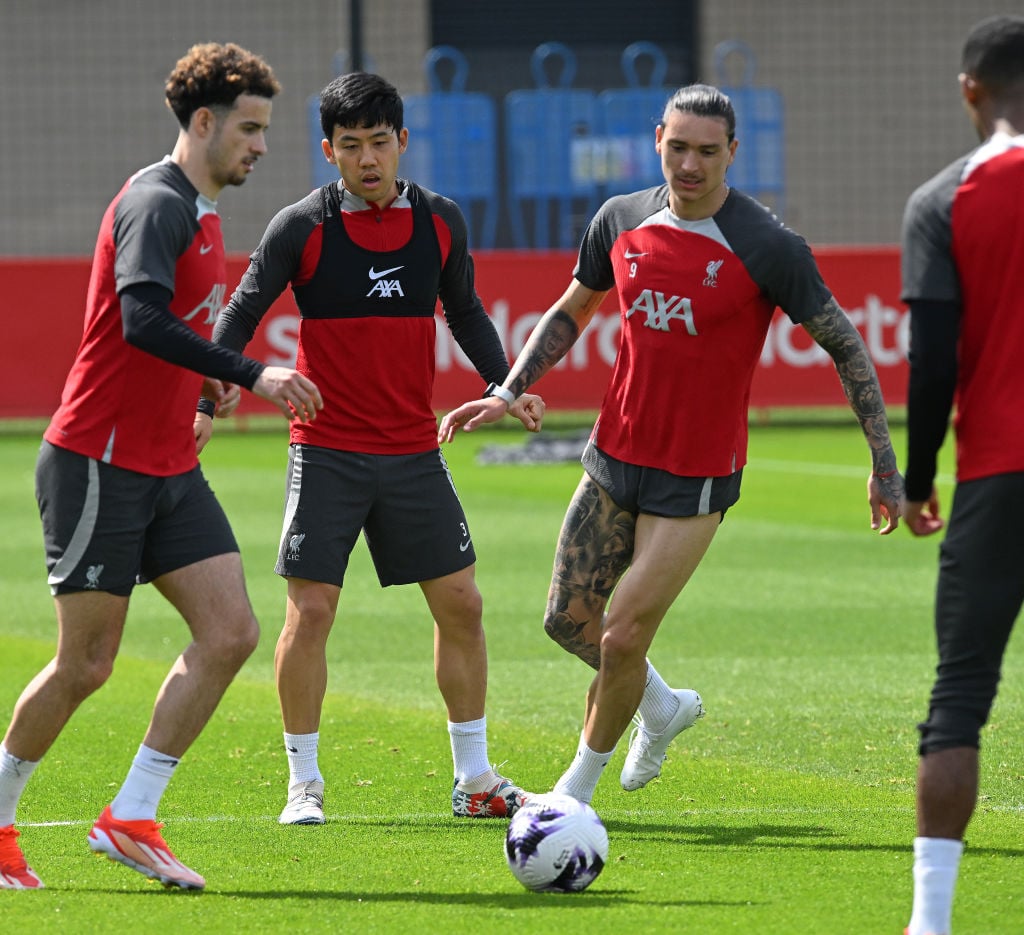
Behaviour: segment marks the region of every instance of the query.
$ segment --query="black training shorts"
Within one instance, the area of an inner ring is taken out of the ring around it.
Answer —
[[[296,443],[290,448],[284,523],[276,573],[342,586],[350,555],[362,530],[382,586],[421,582],[453,573],[474,564],[476,559],[465,515],[444,457],[439,449],[408,455],[379,455],[342,451]]]
[[[615,503],[624,510],[635,515],[642,513],[663,517],[687,517],[705,515],[721,512],[723,519],[727,510],[739,500],[742,469],[724,477],[684,477],[659,469],[634,465],[614,458],[602,451],[590,440],[585,449],[581,460],[586,471],[595,482],[604,489]]]
[[[120,468],[53,445],[43,441],[36,466],[36,494],[42,522],[50,588],[53,594],[95,589],[127,597],[136,583],[145,583],[177,569],[214,556],[238,551],[238,546],[224,512],[198,466],[187,473],[166,477],[152,476]]]

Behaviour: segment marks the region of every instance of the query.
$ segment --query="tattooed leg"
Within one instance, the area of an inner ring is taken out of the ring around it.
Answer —
[[[545,632],[567,651],[574,654],[596,670],[600,662],[600,640],[605,609],[612,591],[632,560],[634,545],[635,517],[615,504],[603,489],[585,474],[570,503],[559,537],[544,621]]]

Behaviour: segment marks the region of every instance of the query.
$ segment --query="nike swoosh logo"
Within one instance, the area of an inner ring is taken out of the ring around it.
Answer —
[[[210,252],[213,248],[213,244],[205,244],[201,245],[199,251],[202,256]]]
[[[288,752],[294,753],[298,753],[298,748],[289,746],[290,747],[287,747]]]
[[[371,280],[377,280],[391,273],[393,273],[405,267],[403,266],[398,266],[378,272],[377,273],[371,265],[368,275]]]
[[[624,253],[624,258],[629,259],[646,256],[647,254],[646,252],[642,253],[636,253],[626,250]]]
[[[471,543],[471,539],[467,539],[466,541],[460,544],[460,551],[463,552],[467,551]]]

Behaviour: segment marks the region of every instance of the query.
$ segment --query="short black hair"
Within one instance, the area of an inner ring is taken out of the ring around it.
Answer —
[[[235,44],[204,43],[195,45],[176,63],[165,83],[166,103],[175,115],[181,127],[187,129],[193,114],[201,107],[233,108],[238,97],[245,94],[271,98],[281,91],[281,87],[269,65],[259,56]]]
[[[680,88],[667,101],[661,122],[666,122],[674,109],[686,113],[691,113],[697,116],[723,119],[727,126],[727,136],[730,143],[734,140],[736,125],[736,117],[730,98],[719,89],[709,85],[697,83]]]
[[[982,20],[971,29],[964,44],[962,56],[962,69],[964,73],[974,78],[993,94],[999,95],[1012,87],[1024,82],[1024,16],[997,15]]]
[[[398,134],[403,128],[404,109],[402,99],[396,88],[379,75],[363,72],[352,72],[333,79],[320,94],[320,113],[321,125],[325,138],[332,140],[335,126],[348,127],[373,127],[379,125],[389,126]]]

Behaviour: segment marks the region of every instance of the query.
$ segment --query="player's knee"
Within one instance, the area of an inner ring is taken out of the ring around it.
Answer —
[[[326,635],[332,627],[337,610],[337,591],[325,585],[310,584],[300,587],[289,587],[289,599],[290,607],[287,620],[288,625],[300,631],[312,634],[318,630]]]
[[[90,656],[66,665],[58,665],[55,674],[65,688],[66,693],[78,704],[104,685],[112,674],[114,662],[113,657],[105,655]]]
[[[612,670],[625,667],[636,663],[638,659],[646,659],[646,647],[640,643],[636,629],[632,627],[606,627],[601,636],[600,648],[602,669]]]
[[[571,621],[565,614],[547,611],[543,620],[543,628],[546,635],[566,651],[575,652],[579,642],[578,628],[573,626]]]
[[[251,612],[241,613],[229,624],[225,623],[211,631],[209,636],[204,642],[207,653],[229,667],[237,670],[252,655],[258,644],[260,633],[258,622]]]
[[[240,659],[239,665],[250,657],[257,647],[260,635],[260,630],[258,622],[253,614],[249,613],[236,629],[232,642],[235,655]]]
[[[260,635],[260,628],[257,620],[253,614],[249,612],[247,622],[240,628],[235,642],[237,651],[242,657],[243,662],[251,656],[258,646]]]
[[[438,629],[447,637],[462,639],[477,639],[483,636],[483,597],[472,578],[464,575],[454,575],[430,583],[424,587],[424,593]]]
[[[918,726],[921,735],[919,750],[921,755],[957,747],[979,748],[981,729],[987,721],[996,696],[1000,675],[999,666],[984,658],[969,658],[942,666],[932,692],[927,720]]]
[[[557,624],[557,616],[549,612],[544,614],[543,623],[543,629],[546,635],[557,643],[561,643],[560,636],[560,630]]]
[[[959,707],[932,707],[927,721],[918,725],[920,736],[918,751],[921,756],[953,748],[966,747],[978,749],[980,742],[980,731],[987,719],[990,705],[978,704]]]
[[[481,592],[474,586],[459,593],[457,599],[458,616],[470,626],[478,625],[482,626],[483,612],[483,600]]]

